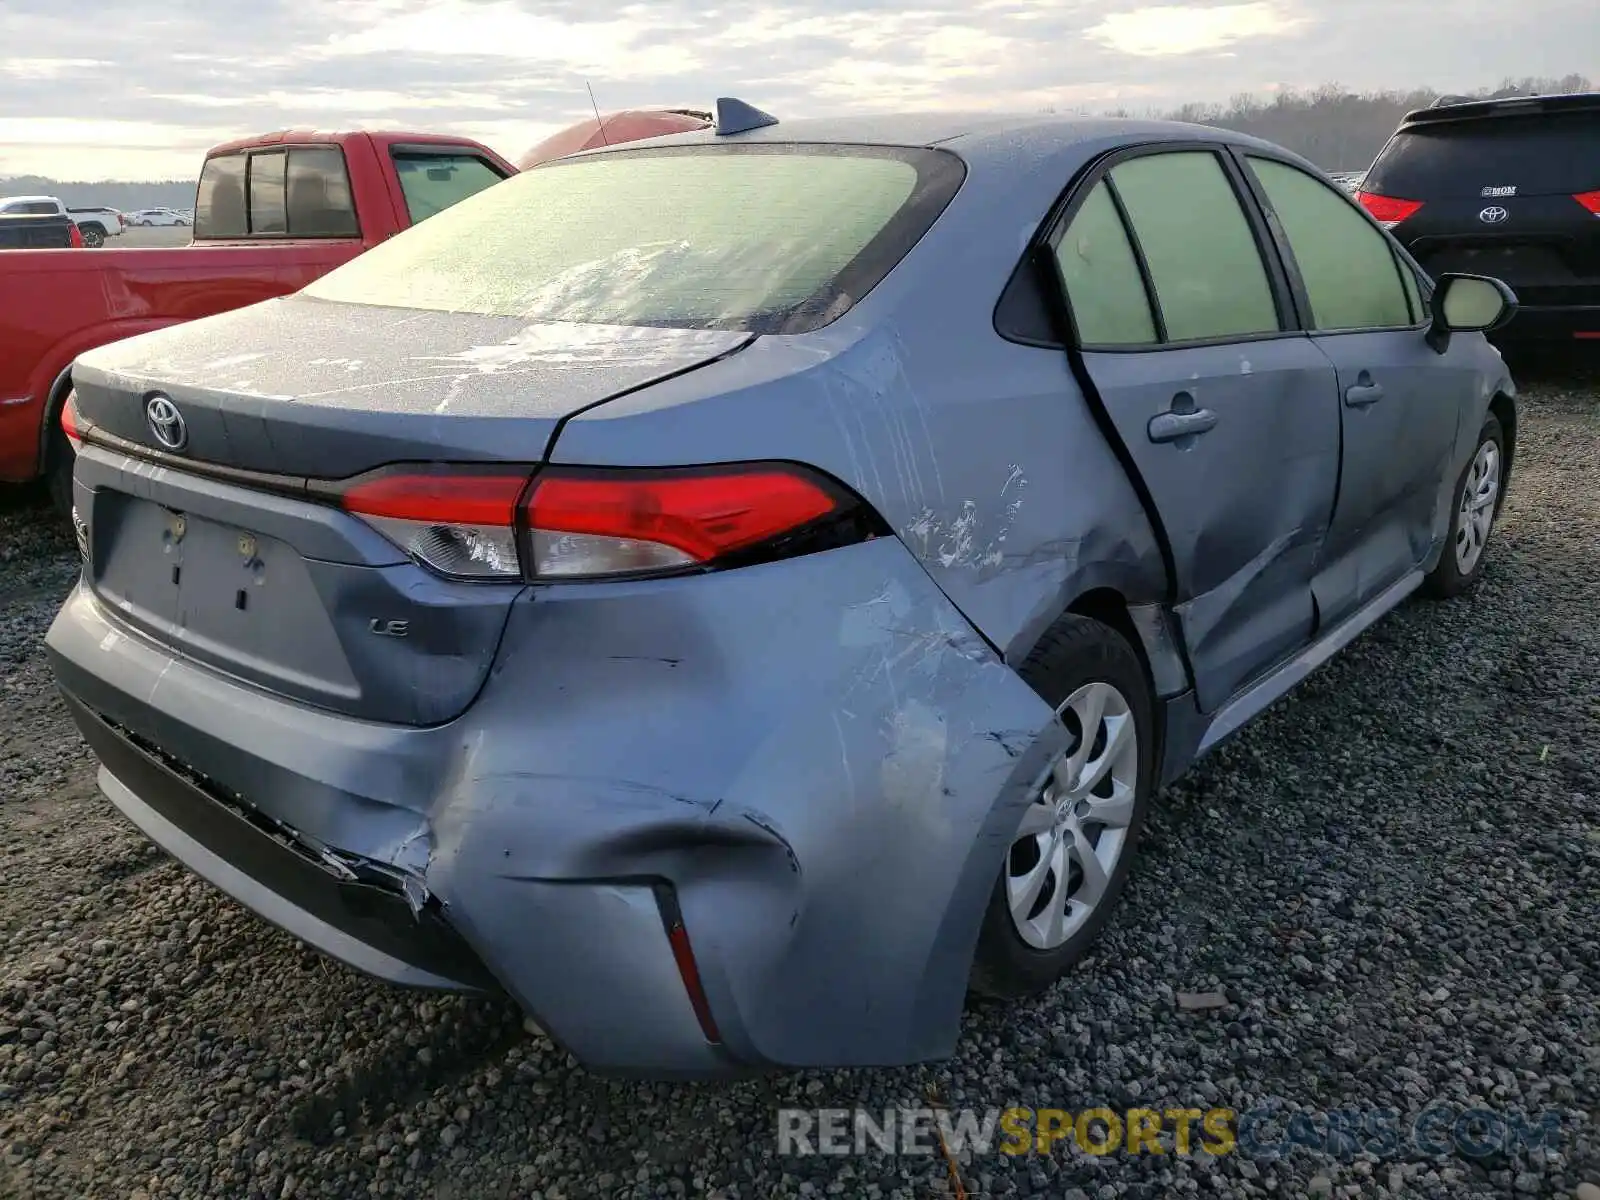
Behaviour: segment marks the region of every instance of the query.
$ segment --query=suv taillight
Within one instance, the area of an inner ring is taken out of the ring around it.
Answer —
[[[753,463],[687,468],[613,468],[543,467],[530,475],[527,469],[448,465],[388,468],[348,482],[339,493],[340,506],[368,523],[426,567],[449,577],[477,580],[571,580],[638,576],[708,569],[764,557],[784,557],[874,536],[884,531],[861,500],[830,479],[810,469],[787,463]]]
[[[69,245],[73,248],[83,248],[85,243],[80,230],[75,222],[69,221]]]
[[[1576,195],[1573,198],[1589,212],[1596,216],[1600,216],[1600,189]]]
[[[1362,190],[1357,192],[1357,200],[1370,214],[1386,228],[1392,228],[1411,217],[1423,207],[1423,202],[1386,196]]]
[[[70,390],[63,405],[60,416],[61,428],[76,454],[81,448],[82,441],[79,429],[75,390]]]

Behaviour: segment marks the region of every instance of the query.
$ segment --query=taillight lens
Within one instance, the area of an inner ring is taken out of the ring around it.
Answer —
[[[725,565],[729,559],[769,550],[776,556],[876,535],[864,505],[833,482],[807,469],[782,462],[660,469],[544,467],[529,477],[527,469],[436,467],[390,469],[351,482],[339,496],[345,510],[359,516],[423,564],[451,577],[475,579],[573,580],[674,572]],[[799,535],[828,529],[833,539],[803,543]]]
[[[1378,221],[1386,228],[1392,228],[1411,217],[1423,207],[1423,202],[1386,196],[1362,190],[1357,193],[1358,202]]]
[[[1574,199],[1589,212],[1596,216],[1600,216],[1600,189],[1575,195]]]
[[[69,222],[69,243],[72,248],[83,248],[85,244],[80,230],[75,222]]]
[[[63,431],[75,453],[81,449],[82,441],[80,433],[75,390],[70,390],[61,410],[60,419]]]
[[[551,468],[538,475],[526,506],[531,572],[537,577],[582,577],[677,569],[705,565],[729,554],[758,545],[837,512],[839,498],[810,473],[778,464],[653,472]]]
[[[521,574],[515,525],[518,499],[527,486],[526,470],[454,470],[446,468],[422,467],[382,472],[351,484],[341,495],[343,509],[359,516],[415,559],[444,575],[470,579],[515,579]]]

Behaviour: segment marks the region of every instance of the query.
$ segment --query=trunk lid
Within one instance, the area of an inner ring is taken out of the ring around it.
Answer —
[[[190,461],[283,476],[342,478],[396,461],[539,461],[561,417],[720,357],[748,342],[750,335],[723,331],[527,323],[514,318],[361,306],[290,296],[138,336],[86,353],[74,365],[73,378],[83,419],[130,443],[169,453],[147,421],[146,402],[153,391],[167,396],[182,416],[187,439],[179,454]]]
[[[87,549],[85,577],[101,603],[137,633],[248,684],[317,707],[377,721],[426,726],[449,721],[472,703],[492,662],[519,582],[462,582],[440,578],[412,561],[363,521],[315,498],[309,479],[346,477],[398,461],[541,462],[560,420],[571,413],[722,356],[750,340],[744,333],[526,325],[518,320],[387,310],[289,298],[129,340],[85,355],[73,369],[80,425],[96,427],[129,445],[86,443],[78,459],[75,497]],[[145,407],[152,392],[167,396],[184,420],[188,438],[176,453],[159,442]]]

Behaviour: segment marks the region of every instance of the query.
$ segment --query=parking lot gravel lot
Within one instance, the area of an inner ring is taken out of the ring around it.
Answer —
[[[61,1197],[723,1197],[928,1197],[957,1191],[939,1156],[779,1157],[776,1109],[924,1104],[930,1092],[948,1106],[1249,1108],[1271,1098],[1293,1110],[1465,1108],[1560,1114],[1556,1149],[1474,1158],[1366,1155],[1348,1163],[1301,1149],[1278,1161],[1165,1155],[1091,1157],[1064,1144],[1050,1157],[982,1155],[959,1168],[967,1197],[1366,1196],[1571,1196],[1600,1178],[1600,510],[1600,372],[1572,366],[1524,372],[1524,420],[1511,492],[1482,587],[1454,604],[1409,603],[1161,798],[1123,907],[1093,956],[1042,1001],[972,1010],[954,1060],[917,1069],[800,1074],[720,1086],[602,1081],[586,1075],[505,1004],[394,992],[320,958],[209,889],[155,851],[96,794],[93,765],[53,691],[40,641],[77,568],[72,542],[37,501],[0,497],[0,1196]],[[1184,1012],[1176,992],[1224,992],[1226,1008]]]

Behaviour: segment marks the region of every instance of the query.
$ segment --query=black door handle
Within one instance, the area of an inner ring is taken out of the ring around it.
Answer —
[[[1218,420],[1217,413],[1208,409],[1193,409],[1189,411],[1170,411],[1158,414],[1150,420],[1148,427],[1149,440],[1156,443],[1164,443],[1202,434],[1214,428]]]
[[[1370,383],[1359,383],[1348,388],[1345,393],[1345,401],[1347,406],[1355,408],[1365,408],[1383,399],[1384,391],[1382,384]]]

